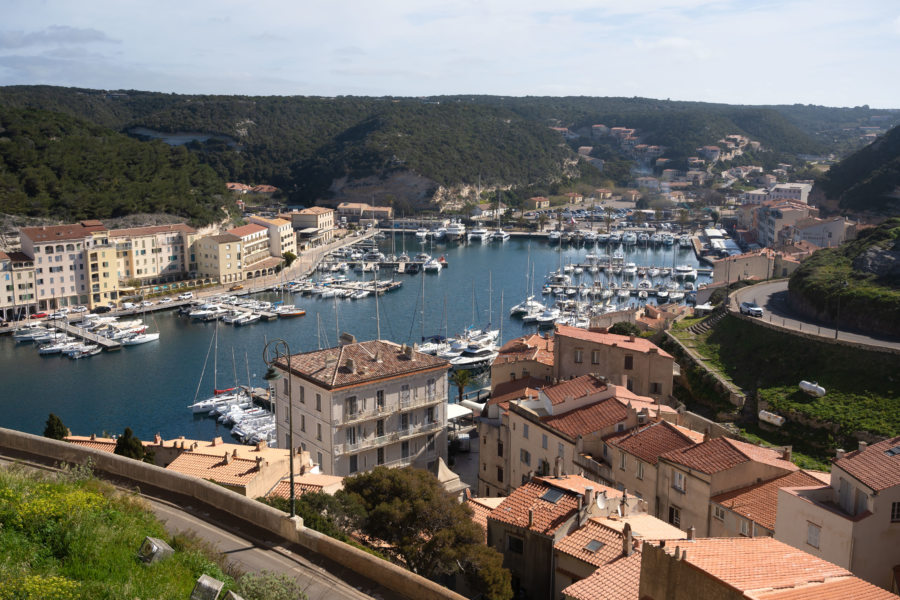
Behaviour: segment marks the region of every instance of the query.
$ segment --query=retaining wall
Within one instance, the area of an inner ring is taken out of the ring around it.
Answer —
[[[464,597],[434,582],[354,547],[292,522],[285,513],[262,503],[233,492],[213,483],[114,454],[0,427],[0,447],[59,462],[82,465],[90,458],[97,471],[141,485],[151,486],[190,498],[209,507],[227,512],[237,520],[263,529],[289,542],[298,544],[333,561],[342,566],[387,588],[413,599],[436,600],[464,600]]]

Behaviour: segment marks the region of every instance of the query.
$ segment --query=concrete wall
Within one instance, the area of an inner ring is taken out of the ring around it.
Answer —
[[[131,481],[137,485],[148,485],[191,498],[202,504],[229,513],[235,520],[259,527],[289,542],[296,543],[333,561],[381,585],[411,598],[460,600],[464,597],[416,574],[310,529],[295,526],[283,512],[209,482],[169,471],[162,468],[109,453],[12,430],[0,428],[0,448],[5,448],[56,461],[82,465],[89,457],[93,461],[95,470]]]
[[[851,557],[853,550],[853,522],[836,511],[807,499],[780,489],[778,493],[777,513],[774,537],[778,540],[847,569],[851,569]],[[815,548],[807,543],[808,528],[810,523],[822,527],[819,536],[819,547]],[[813,495],[821,495],[823,499],[831,499],[831,487],[827,487],[815,491]]]

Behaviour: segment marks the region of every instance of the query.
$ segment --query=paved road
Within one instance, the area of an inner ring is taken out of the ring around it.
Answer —
[[[780,280],[771,282],[758,284],[742,288],[733,293],[730,309],[736,313],[741,302],[752,301],[765,309],[763,320],[790,331],[797,331],[815,335],[831,340],[835,340],[835,328],[831,325],[815,321],[792,310],[788,304],[788,280]],[[873,337],[869,335],[842,331],[837,332],[839,340],[879,347],[900,350],[900,341]]]
[[[227,556],[243,572],[273,571],[295,577],[304,589],[310,600],[408,600],[407,598],[384,588],[357,574],[301,547],[286,544],[262,529],[236,526],[234,520],[226,513],[211,514],[194,508],[180,498],[165,498],[166,492],[141,488],[141,495],[149,504],[150,508],[164,524],[170,534],[191,531]],[[0,466],[16,462],[33,469],[56,470],[47,465],[34,461],[32,457],[3,449],[0,458]]]

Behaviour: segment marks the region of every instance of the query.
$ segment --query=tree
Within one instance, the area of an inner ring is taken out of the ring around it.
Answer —
[[[644,223],[646,219],[646,214],[641,210],[635,210],[633,213],[633,221],[636,226],[641,227]]]
[[[678,219],[680,227],[680,232],[683,232],[685,226],[690,219],[689,212],[685,209],[681,209],[678,214]]]
[[[463,398],[465,387],[469,385],[472,379],[469,370],[455,370],[450,377],[450,381],[457,387],[459,396],[459,403],[463,402]]]
[[[720,218],[720,213],[716,210],[712,210],[709,214],[713,222],[713,228],[715,228]]]
[[[114,453],[123,456],[137,460],[152,462],[152,454],[146,452],[140,439],[134,435],[130,427],[126,427],[123,435],[117,439]]]
[[[606,227],[606,232],[609,233],[610,231],[612,221],[613,209],[611,206],[606,206],[604,209],[604,220]]]
[[[46,422],[46,426],[44,432],[44,436],[52,439],[61,440],[70,434],[69,430],[63,423],[60,417],[51,412]]]
[[[548,215],[544,212],[540,212],[538,215],[538,219],[539,231],[543,231],[549,220]]]
[[[285,266],[286,268],[290,267],[293,262],[298,258],[296,254],[289,251],[285,251],[282,256],[285,262]]]
[[[265,571],[258,573],[244,573],[237,582],[237,592],[247,600],[307,600],[308,596],[303,590],[303,586],[295,578],[283,573]]]
[[[483,544],[483,530],[471,519],[471,509],[445,490],[437,479],[428,471],[410,468],[394,469],[377,467],[372,471],[345,479],[344,492],[358,497],[366,515],[360,524],[362,532],[391,544],[392,551],[416,573],[431,578],[462,572],[476,589],[492,600],[508,600],[512,594],[509,572],[502,568],[502,559],[496,551]]]
[[[641,330],[633,323],[626,321],[622,321],[615,324],[607,330],[611,333],[619,335],[626,335],[641,336]]]

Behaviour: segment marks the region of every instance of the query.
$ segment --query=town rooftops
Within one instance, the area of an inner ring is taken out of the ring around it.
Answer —
[[[334,209],[329,208],[320,206],[315,206],[307,208],[298,211],[299,214],[308,215],[320,215],[334,212]]]
[[[492,391],[490,399],[486,402],[485,406],[498,405],[504,410],[507,410],[511,401],[523,399],[533,399],[538,397],[541,389],[546,385],[546,381],[532,377],[527,377],[497,384]]]
[[[844,577],[835,580],[811,583],[810,585],[756,595],[759,600],[896,600],[897,596],[856,577]]]
[[[877,492],[900,485],[900,435],[868,446],[862,449],[848,453],[842,458],[835,460],[833,464],[846,472],[874,491]]]
[[[672,356],[650,341],[641,337],[620,335],[603,332],[593,331],[562,325],[556,325],[556,335],[611,346],[616,346],[630,351],[644,353],[656,353],[663,357],[672,358]]]
[[[242,238],[246,236],[267,231],[267,229],[261,225],[252,223],[229,230],[226,233]]]
[[[799,470],[767,481],[714,496],[711,501],[719,504],[741,515],[750,519],[761,526],[774,531],[776,521],[778,490],[785,487],[794,487],[817,486],[830,483],[828,473],[814,474],[803,470]]]
[[[763,463],[795,472],[799,468],[789,461],[784,459],[782,451],[762,447],[724,437],[718,437],[699,444],[667,452],[660,457],[667,460],[707,474],[712,474],[724,471],[743,463],[753,461]]]
[[[279,217],[273,218],[269,218],[257,216],[253,216],[252,219],[258,224],[278,227],[290,225],[290,221]]]
[[[248,191],[252,189],[252,187],[246,184],[241,183],[237,182],[229,182],[225,184],[228,190],[235,191]]]
[[[450,364],[444,359],[419,352],[409,347],[404,348],[392,342],[374,340],[363,342],[356,342],[322,350],[291,355],[290,360],[291,373],[326,389],[332,389],[346,387],[427,370],[448,369]],[[283,358],[277,363],[282,369],[286,366]]]
[[[551,386],[546,387],[543,391],[550,400],[553,405],[561,404],[568,398],[572,398],[576,399],[604,392],[608,389],[608,385],[605,379],[590,374],[586,374]]]
[[[207,238],[218,243],[229,243],[240,242],[241,238],[231,233],[225,233],[210,236]]]
[[[587,563],[598,567],[608,563],[621,555],[623,550],[623,536],[621,532],[610,528],[592,519],[588,519],[582,527],[556,542],[554,549]]]
[[[109,232],[110,237],[137,237],[145,235],[152,235],[162,233],[175,233],[196,234],[197,230],[184,223],[174,224],[149,226],[111,230]]]
[[[541,418],[542,423],[571,437],[583,436],[603,430],[626,420],[629,413],[625,405],[613,396],[586,406],[574,409],[559,415],[553,415]]]
[[[482,528],[485,534],[484,541],[487,542],[487,518],[493,510],[499,506],[506,498],[501,497],[466,497],[466,504],[473,511],[472,520]]]
[[[574,583],[562,590],[566,597],[570,597],[576,600],[638,600],[639,596],[641,565],[642,558],[640,552],[635,552],[631,556],[618,558],[598,568],[588,577]]]
[[[262,184],[252,187],[249,191],[253,193],[257,193],[268,194],[278,192],[278,188],[274,186],[266,184]]]
[[[260,473],[265,461],[260,462],[255,460],[234,457],[230,454],[223,452],[221,456],[184,452],[177,457],[165,468],[172,471],[229,486],[238,487],[245,487]]]
[[[516,362],[522,360],[533,360],[543,364],[552,366],[554,362],[553,350],[554,346],[553,338],[541,336],[540,334],[531,334],[511,340],[502,346],[493,364],[500,364]]]
[[[672,424],[666,421],[659,421],[645,427],[622,433],[613,434],[606,438],[607,442],[651,465],[655,465],[658,461],[659,456],[670,451],[692,446],[703,441],[703,434]]]
[[[79,240],[84,238],[91,233],[108,230],[99,220],[85,220],[78,223],[53,226],[29,227],[20,229],[20,235],[26,237],[35,243],[43,243],[56,241],[75,240]]]
[[[488,519],[498,521],[546,535],[552,535],[570,518],[579,510],[582,495],[586,486],[592,486],[595,490],[606,491],[609,498],[622,497],[620,492],[576,475],[569,475],[556,478],[534,478],[529,482],[517,488],[496,508],[489,514]]]
[[[225,442],[221,436],[216,437],[212,440],[192,440],[183,436],[169,440],[157,439],[154,444],[164,448],[171,448],[197,454],[211,455],[221,457],[226,451],[239,458],[254,459],[260,457],[273,462],[281,460],[287,461],[289,457],[289,452],[287,448],[282,449],[269,447],[264,443],[253,445],[238,444]]]
[[[318,473],[307,473],[300,475],[295,475],[294,488],[295,496],[299,496],[305,493],[324,493],[333,494],[338,490],[343,488],[343,477]],[[290,498],[290,479],[284,479],[279,481],[267,495],[267,497],[273,497]]]
[[[0,260],[7,259],[14,263],[33,263],[34,259],[23,252],[19,251],[13,251],[11,252],[0,252]]]

